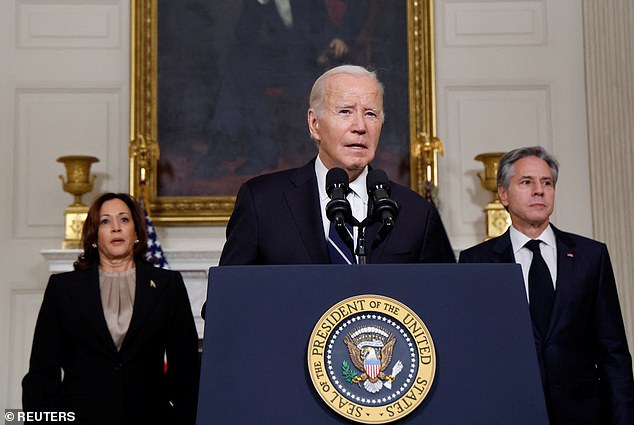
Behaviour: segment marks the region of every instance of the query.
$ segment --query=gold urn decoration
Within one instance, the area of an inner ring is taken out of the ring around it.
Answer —
[[[410,154],[414,161],[416,172],[411,173],[411,183],[425,199],[433,201],[437,207],[439,205],[438,192],[438,154],[444,155],[444,148],[441,140],[426,133],[421,132],[416,136],[416,141],[411,147]]]
[[[480,161],[484,164],[484,172],[478,172],[477,174],[484,189],[493,193],[493,198],[484,209],[486,226],[486,239],[490,239],[502,235],[508,228],[511,224],[510,216],[500,201],[497,189],[497,176],[499,160],[505,154],[502,152],[492,152],[478,154],[474,159]]]
[[[92,191],[96,175],[90,175],[90,168],[92,163],[100,161],[96,157],[90,156],[74,155],[58,157],[57,162],[63,163],[66,169],[66,181],[63,175],[58,176],[62,181],[64,191],[74,196],[74,202],[65,209],[65,238],[62,244],[62,249],[81,249],[81,235],[84,222],[87,216],[88,206],[82,203],[81,199],[83,195]]]

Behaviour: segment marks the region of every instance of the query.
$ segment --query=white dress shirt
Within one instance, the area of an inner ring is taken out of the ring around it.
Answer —
[[[516,263],[521,264],[527,298],[528,300],[528,275],[533,255],[531,251],[523,246],[531,239],[511,226],[510,231],[510,237],[513,251]],[[540,251],[551,274],[554,289],[556,289],[557,261],[556,241],[554,233],[550,225],[536,239],[541,240]]]
[[[367,192],[366,179],[368,172],[367,165],[357,179],[349,183],[350,191],[347,198],[351,205],[352,215],[360,222],[367,217],[368,203],[369,196]],[[320,202],[321,215],[322,219],[324,235],[328,239],[330,225],[330,221],[326,215],[326,206],[330,199],[326,191],[326,176],[328,169],[323,163],[318,155],[315,162],[315,171],[317,179]],[[355,250],[357,245],[358,229],[355,225],[353,229],[353,235]]]

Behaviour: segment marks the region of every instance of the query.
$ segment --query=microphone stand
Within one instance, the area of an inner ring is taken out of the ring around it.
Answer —
[[[393,218],[389,217],[378,220],[375,218],[374,214],[371,214],[360,222],[355,218],[351,216],[350,219],[352,225],[358,227],[357,244],[355,251],[355,254],[358,259],[358,264],[367,264],[367,259],[366,242],[365,231],[367,227],[376,222],[382,222],[381,226],[376,237],[375,242],[382,242],[392,230],[394,226],[394,222]]]
[[[358,258],[358,264],[367,264],[366,247],[365,228],[374,222],[371,217],[365,218],[362,222],[358,222],[353,216],[354,221],[356,221],[356,226],[358,227],[357,244],[355,251],[355,254]]]
[[[380,228],[377,234],[377,242],[379,242],[383,241],[392,230],[394,226],[394,220],[390,217],[389,217],[383,220]]]

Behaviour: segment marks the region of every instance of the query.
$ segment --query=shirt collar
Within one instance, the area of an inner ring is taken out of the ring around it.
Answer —
[[[514,227],[512,225],[510,228],[510,237],[513,249],[515,255],[531,238],[522,233]],[[543,232],[536,239],[538,239],[548,246],[554,249],[556,246],[556,241],[554,233],[550,224],[549,224]]]
[[[328,169],[323,163],[318,154],[315,163],[315,169],[320,197],[320,200],[329,199],[325,186],[326,176]],[[367,203],[368,197],[366,186],[366,180],[368,172],[368,167],[366,166],[355,181],[349,183],[350,189],[365,202]]]
[[[315,170],[318,186],[319,195],[321,200],[327,199],[329,198],[326,191],[325,185],[326,175],[328,170],[321,160],[318,155],[315,162]]]
[[[366,181],[368,172],[368,167],[366,166],[358,177],[352,182],[350,182],[350,189],[360,198],[365,202],[366,202],[368,198]]]

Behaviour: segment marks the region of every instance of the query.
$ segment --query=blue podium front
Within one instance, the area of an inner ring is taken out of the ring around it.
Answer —
[[[539,425],[548,423],[533,338],[531,321],[520,268],[515,264],[418,264],[414,265],[358,265],[248,266],[215,267],[210,269],[197,424],[334,424],[399,422],[435,425],[479,424],[488,425]],[[315,360],[318,355],[325,359],[323,364]],[[372,321],[361,326],[362,317]],[[336,350],[337,343],[345,349]]]

